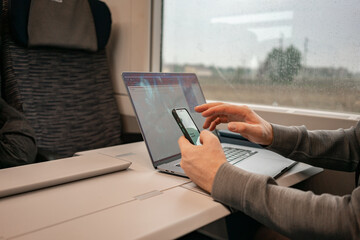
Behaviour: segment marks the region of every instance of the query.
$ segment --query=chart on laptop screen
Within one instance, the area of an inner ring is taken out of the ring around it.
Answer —
[[[177,141],[182,134],[173,117],[171,111],[175,108],[187,108],[199,128],[203,125],[204,119],[202,116],[194,111],[194,107],[205,102],[204,97],[195,75],[193,74],[169,74],[138,73],[124,76],[125,85],[126,83],[142,131],[150,152],[153,161],[157,161],[163,159],[179,154],[180,152]]]

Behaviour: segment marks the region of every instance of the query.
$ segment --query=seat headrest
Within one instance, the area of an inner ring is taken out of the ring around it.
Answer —
[[[32,47],[45,46],[93,51],[104,49],[108,41],[110,35],[112,22],[110,10],[106,4],[98,0],[12,0],[10,10],[10,24],[12,36],[20,44],[26,47]]]

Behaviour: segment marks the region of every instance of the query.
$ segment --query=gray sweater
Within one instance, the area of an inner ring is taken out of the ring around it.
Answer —
[[[316,195],[311,192],[304,192],[296,189],[278,186],[271,177],[250,173],[224,162],[220,168],[215,178],[211,196],[216,200],[241,211],[267,226],[293,239],[360,239],[360,187],[355,188],[352,193],[341,197],[328,194]],[[360,158],[360,121],[355,128],[326,131],[309,131],[304,127],[286,127],[273,124],[274,140],[269,149],[289,158],[316,166],[344,171],[355,171]],[[238,184],[228,184],[229,182]]]

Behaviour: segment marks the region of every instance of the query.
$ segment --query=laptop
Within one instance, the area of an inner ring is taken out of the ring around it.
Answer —
[[[3,169],[0,170],[0,198],[12,195],[62,184],[88,178],[115,172],[125,170],[131,165],[131,162],[115,158],[100,154],[90,154],[88,155],[78,156],[50,161]]]
[[[172,109],[177,108],[186,108],[201,132],[205,118],[199,113],[195,112],[194,107],[206,103],[205,98],[196,75],[192,73],[160,73],[138,72],[123,72],[122,76],[134,109],[139,126],[153,165],[157,169],[163,172],[184,176],[186,175],[180,166],[181,156],[180,150],[178,144],[178,140],[182,133],[172,115]],[[251,172],[267,175],[276,178],[297,163],[271,151],[246,145],[226,143],[222,143],[222,146],[229,162],[235,166]],[[218,136],[217,131],[213,132]]]

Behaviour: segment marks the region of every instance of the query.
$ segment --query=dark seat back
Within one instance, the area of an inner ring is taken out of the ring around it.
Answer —
[[[12,106],[23,112],[35,131],[38,148],[48,151],[55,152],[58,157],[65,157],[72,156],[75,152],[120,144],[121,128],[120,115],[115,100],[112,86],[109,75],[108,64],[105,49],[94,52],[49,47],[33,48],[22,47],[15,42],[10,33],[7,0],[3,0],[3,9],[2,14],[3,22],[1,51],[2,65],[2,83],[1,89],[3,98]]]

